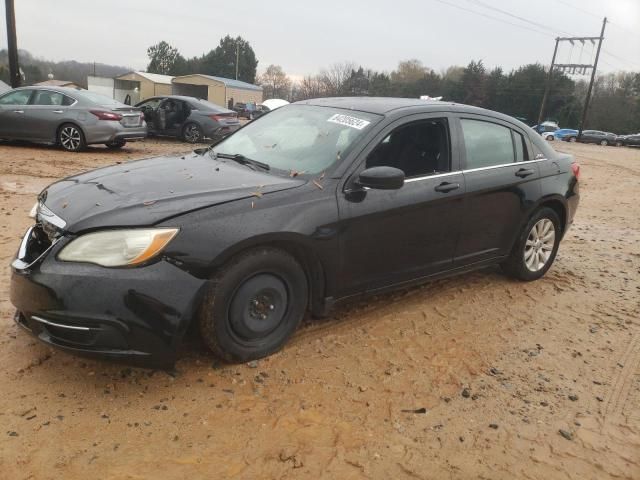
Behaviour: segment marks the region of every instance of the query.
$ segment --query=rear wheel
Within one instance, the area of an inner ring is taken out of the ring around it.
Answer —
[[[620,141],[617,141],[616,144],[617,147],[622,147],[623,145],[624,144]]]
[[[559,217],[555,211],[544,206],[534,214],[522,231],[508,259],[501,265],[504,271],[511,276],[524,281],[535,280],[542,277],[552,265],[557,252],[561,235],[561,229]]]
[[[58,135],[58,142],[66,151],[76,152],[80,151],[86,147],[86,143],[84,135],[81,129],[77,126],[73,124],[64,124],[59,128]]]
[[[568,141],[572,143],[574,143],[578,140],[577,139],[576,137],[569,137],[569,140]]]
[[[188,123],[183,129],[182,136],[185,141],[189,143],[197,143],[202,142],[204,138],[202,130],[200,126],[195,123]]]
[[[280,349],[295,331],[307,310],[308,289],[306,276],[302,268],[295,259],[285,252],[274,248],[264,247],[247,252],[232,259],[214,278],[199,313],[199,327],[204,342],[216,355],[229,362],[242,362],[266,356]]]

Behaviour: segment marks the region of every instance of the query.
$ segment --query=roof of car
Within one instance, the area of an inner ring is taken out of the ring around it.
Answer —
[[[385,114],[398,109],[413,107],[436,106],[450,106],[455,104],[448,102],[416,99],[387,97],[334,97],[330,98],[322,98],[312,99],[296,102],[298,104],[303,104],[346,109],[354,110],[377,114]]]
[[[443,112],[450,111],[469,114],[486,115],[518,125],[525,129],[530,127],[513,117],[494,111],[478,107],[446,101],[428,100],[388,97],[335,97],[331,98],[319,98],[296,102],[296,104],[302,104],[347,109],[383,115],[402,110],[407,110],[416,112],[423,111]]]

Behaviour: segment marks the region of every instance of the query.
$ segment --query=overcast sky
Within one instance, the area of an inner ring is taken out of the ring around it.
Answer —
[[[603,71],[626,69],[640,71],[640,0],[395,0],[323,0],[316,2],[297,0],[243,0],[239,1],[193,0],[113,0],[107,1],[71,0],[16,0],[16,17],[19,47],[37,56],[53,60],[93,61],[144,69],[147,63],[146,50],[149,45],[165,39],[187,57],[201,54],[215,47],[224,34],[239,35],[250,41],[259,60],[259,72],[271,63],[281,65],[288,74],[296,77],[317,72],[321,68],[340,61],[353,61],[371,68],[390,71],[403,59],[416,58],[437,71],[454,64],[465,65],[472,59],[482,59],[488,67],[502,66],[507,70],[532,61],[549,64],[556,35],[599,36],[603,16],[607,15],[611,22],[607,27],[600,66]],[[568,47],[560,52],[558,61],[588,63],[593,47],[576,45],[571,53]],[[5,10],[1,7],[0,48],[6,48]],[[495,8],[523,18],[531,23],[503,14]]]

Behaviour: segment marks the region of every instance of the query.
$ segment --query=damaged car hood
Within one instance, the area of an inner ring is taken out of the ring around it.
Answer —
[[[155,224],[169,217],[210,206],[259,195],[263,195],[296,187],[306,183],[303,179],[289,178],[254,170],[231,161],[220,161],[212,159],[207,153],[201,155],[193,153],[180,156],[168,156],[145,159],[102,168],[78,175],[66,178],[51,185],[40,194],[39,201],[66,223],[65,230],[73,233],[92,228],[112,226],[142,226]]]

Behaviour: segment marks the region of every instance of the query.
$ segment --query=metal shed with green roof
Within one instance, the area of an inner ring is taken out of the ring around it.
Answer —
[[[240,102],[245,103],[252,102],[258,104],[262,102],[263,98],[263,94],[262,87],[242,81],[220,77],[202,74],[194,74],[176,77],[172,80],[173,86],[173,93],[177,95],[186,95],[207,100],[218,105],[230,108],[236,103]]]

